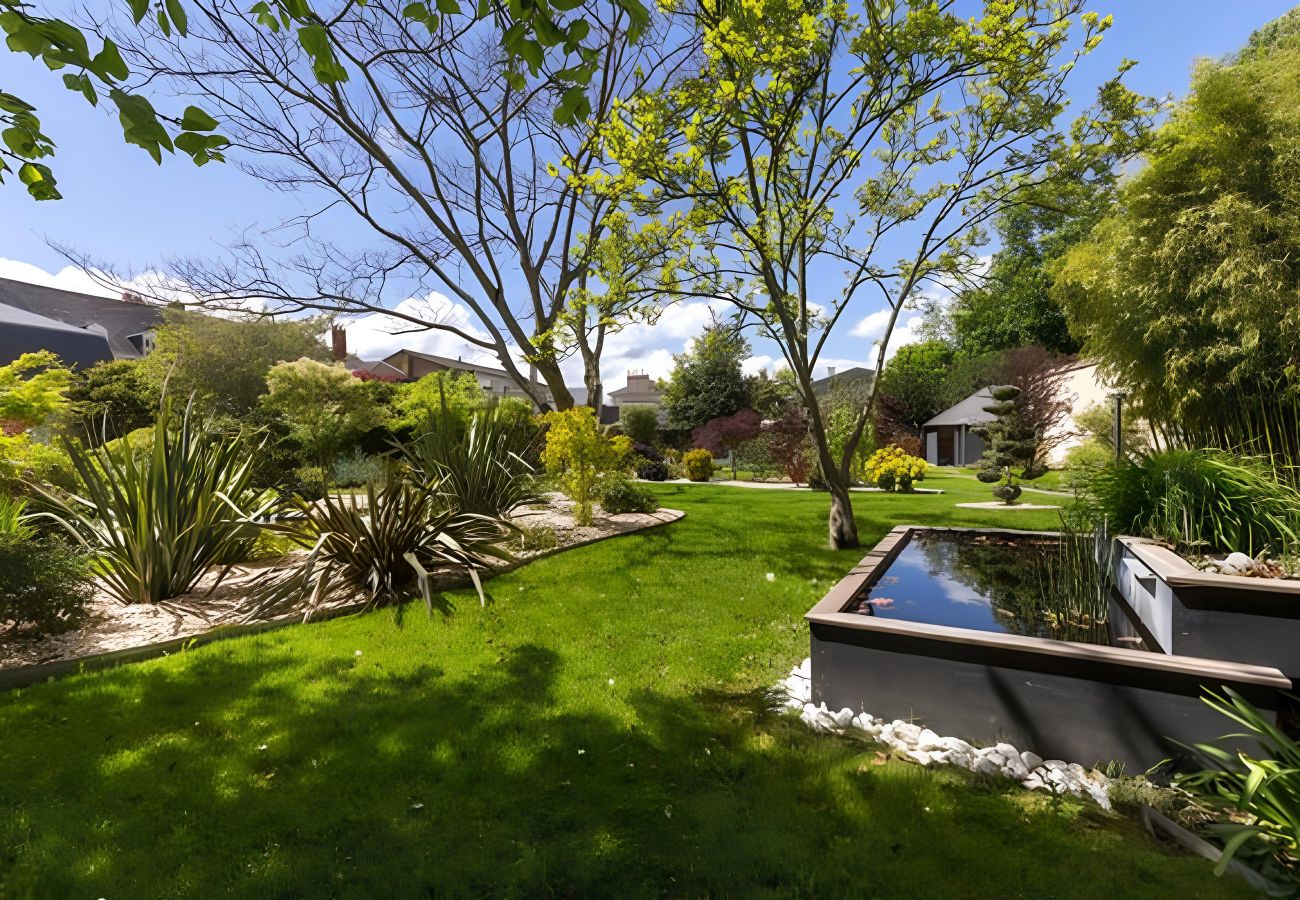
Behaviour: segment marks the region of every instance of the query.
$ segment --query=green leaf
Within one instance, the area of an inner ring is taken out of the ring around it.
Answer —
[[[90,69],[108,80],[119,81],[124,80],[129,76],[130,72],[117,47],[111,39],[105,38],[103,48],[94,58]]]
[[[187,33],[187,14],[180,0],[166,0],[165,4],[167,12],[179,33],[183,36]]]
[[[128,4],[135,23],[139,24],[148,12],[150,4],[148,0],[128,0]]]
[[[418,22],[423,22],[428,19],[430,12],[428,6],[423,2],[417,2],[409,3],[402,11],[402,15],[406,18]]]
[[[249,12],[255,16],[258,24],[274,33],[278,33],[281,27],[281,23],[272,10],[268,3],[263,0],[250,8]]]
[[[204,132],[211,131],[217,127],[217,121],[210,115],[198,107],[191,105],[186,108],[183,114],[181,126],[185,131]]]
[[[31,158],[37,155],[43,155],[32,133],[26,129],[15,127],[9,127],[0,132],[0,139],[15,155],[25,158]]]
[[[22,183],[27,186],[29,194],[36,200],[52,200],[61,198],[50,170],[47,166],[33,163],[24,163],[19,169],[19,178]]]
[[[571,124],[590,115],[590,104],[587,98],[585,88],[581,86],[575,86],[567,89],[562,96],[560,102],[553,113],[553,117],[558,124]]]
[[[171,31],[171,25],[164,10],[160,8],[156,14],[156,20],[159,27],[166,37],[170,37]]]
[[[460,13],[461,9],[458,0],[437,0],[436,5],[439,12],[445,15],[456,15]]]
[[[97,105],[98,97],[91,80],[85,73],[75,74],[70,74],[63,75],[63,82],[66,88],[70,90],[80,92],[92,106]]]

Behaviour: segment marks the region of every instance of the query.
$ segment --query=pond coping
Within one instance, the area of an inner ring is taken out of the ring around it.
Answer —
[[[859,615],[844,612],[851,602],[880,578],[916,531],[1044,537],[1059,537],[1062,533],[995,528],[974,528],[897,525],[804,616],[811,625],[871,634],[873,644],[890,645],[923,642],[949,659],[970,658],[1016,668],[1028,668],[1106,682],[1154,687],[1158,681],[1164,689],[1184,693],[1194,679],[1211,679],[1264,689],[1291,690],[1291,682],[1281,671],[1272,667],[1117,647],[1088,644]]]
[[[1251,577],[1203,571],[1168,547],[1146,538],[1119,535],[1116,540],[1177,593],[1179,601],[1189,608],[1300,619],[1300,580],[1292,579]]]
[[[199,633],[142,645],[9,669],[0,669],[0,692],[18,689],[72,675],[112,668],[121,665],[170,655],[226,639],[268,632],[294,625],[326,621],[372,609],[369,603],[361,602],[322,609],[305,621],[301,611],[259,622],[223,624]],[[509,572],[542,558],[616,537],[639,533],[678,521],[686,515],[684,511],[662,508],[647,514],[656,520],[633,530],[596,535],[576,542],[536,552],[502,567],[491,569],[487,574],[489,578]],[[440,589],[456,589],[471,586],[469,575],[456,575],[439,584]]]

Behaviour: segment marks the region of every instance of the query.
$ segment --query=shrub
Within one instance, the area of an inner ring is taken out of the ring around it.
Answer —
[[[89,579],[89,558],[56,536],[37,536],[19,529],[0,532],[0,624],[10,622],[14,629],[25,629],[43,633],[54,633],[74,627],[82,616],[93,595],[93,587]]]
[[[710,480],[714,470],[714,460],[711,452],[705,449],[697,448],[686,452],[682,457],[682,464],[687,478],[694,482],[706,482]]]
[[[634,441],[632,447],[633,452],[638,456],[647,461],[652,462],[663,462],[665,458],[663,454],[653,446],[649,444]]]
[[[915,482],[923,480],[927,469],[927,463],[921,458],[910,455],[902,448],[896,445],[891,445],[877,450],[867,459],[864,470],[866,479],[875,486],[887,491],[911,492]]]
[[[548,473],[554,477],[562,490],[575,503],[574,518],[580,526],[592,523],[592,504],[596,498],[599,481],[603,475],[627,468],[632,443],[624,437],[609,439],[601,431],[591,408],[583,406],[549,413],[545,417],[547,430],[542,459]]]
[[[608,513],[613,514],[643,512],[653,512],[659,508],[656,496],[648,489],[621,478],[607,480],[602,491],[601,506]]]
[[[740,445],[735,451],[735,465],[740,469],[748,470],[754,480],[762,481],[777,480],[782,473],[774,458],[773,446],[774,436],[766,432]]]
[[[251,483],[252,460],[259,450],[242,437],[201,431],[192,420],[189,409],[178,421],[168,406],[163,407],[154,430],[152,452],[141,460],[124,442],[89,450],[72,441],[66,444],[71,460],[85,486],[82,495],[38,489],[51,510],[43,514],[56,521],[96,558],[93,567],[113,595],[123,603],[155,603],[188,592],[212,566],[234,560],[250,551],[257,532],[248,519],[268,513],[278,505],[272,500],[260,504]]]
[[[658,423],[658,411],[655,406],[647,405],[631,405],[620,408],[620,422],[622,433],[627,436],[633,441],[640,444],[653,444],[657,437]]]
[[[356,487],[377,479],[382,476],[384,463],[381,458],[364,454],[360,449],[354,449],[351,453],[339,456],[335,461],[330,474],[331,483],[341,487]]]
[[[671,475],[670,469],[667,463],[661,461],[659,462],[643,462],[636,470],[637,477],[646,481],[662,482],[668,480]]]
[[[309,501],[318,500],[326,495],[329,475],[323,467],[317,466],[300,466],[293,469],[284,479],[280,487],[280,493],[284,496],[296,496]]]
[[[1220,820],[1207,827],[1223,841],[1224,852],[1214,871],[1221,875],[1235,855],[1248,857],[1258,868],[1280,870],[1294,881],[1300,873],[1300,745],[1233,690],[1225,687],[1223,696],[1210,692],[1204,702],[1246,730],[1246,734],[1232,734],[1220,739],[1237,745],[1242,737],[1253,738],[1267,756],[1259,759],[1209,743],[1195,746],[1207,766],[1200,771],[1176,778],[1177,785],[1191,792],[1201,805],[1220,813]]]
[[[401,452],[410,465],[429,483],[437,483],[441,492],[450,499],[457,510],[496,518],[504,516],[520,505],[535,501],[539,497],[533,468],[525,459],[536,436],[531,423],[506,407],[491,406],[473,414],[466,422],[456,410],[445,408],[428,415],[425,433],[401,447]]]
[[[1091,506],[1094,519],[1107,518],[1115,530],[1167,540],[1177,544],[1198,545],[1226,551],[1239,550],[1254,555],[1266,548],[1280,549],[1300,539],[1300,492],[1275,478],[1267,461],[1258,457],[1238,456],[1219,450],[1177,449],[1137,455],[1135,459],[1097,470],[1082,499]]]
[[[314,505],[299,500],[296,507],[302,518],[269,526],[313,548],[298,567],[263,589],[253,615],[263,615],[306,602],[305,617],[329,600],[359,596],[370,606],[393,604],[409,597],[421,580],[412,560],[427,572],[443,566],[467,567],[475,577],[491,558],[509,558],[499,546],[510,532],[503,520],[460,511],[439,488],[438,482],[426,483],[414,474],[397,471],[378,489],[374,483],[367,484],[364,503],[355,494],[344,498],[328,496]],[[433,602],[425,579],[426,602]]]
[[[544,525],[519,527],[520,537],[520,550],[527,552],[538,552],[556,548],[559,542],[556,530],[552,527]]]

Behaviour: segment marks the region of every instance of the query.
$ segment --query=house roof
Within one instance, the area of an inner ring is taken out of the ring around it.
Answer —
[[[161,322],[162,310],[156,306],[119,300],[0,278],[0,304],[83,329],[98,326],[104,333],[114,358],[140,358],[141,352],[129,338],[156,328]]]
[[[114,358],[107,337],[99,331],[81,328],[7,304],[0,304],[0,365],[7,364],[25,353],[46,350],[56,353],[64,363],[83,368]]]
[[[425,353],[404,348],[386,357],[384,362],[389,362],[399,355],[404,354],[445,366],[446,368],[464,371],[470,371],[510,379],[509,374],[502,369],[462,360]]]
[[[858,383],[870,384],[875,376],[874,370],[859,366],[856,366],[813,381],[812,385],[814,393],[821,394],[830,389],[832,385],[837,384],[848,385]]]
[[[345,367],[350,371],[363,371],[388,378],[407,378],[406,373],[384,360],[363,360],[353,354],[348,354],[343,361]]]
[[[923,428],[942,426],[982,424],[996,420],[996,416],[982,409],[992,402],[992,387],[984,387],[968,397],[924,423]]]

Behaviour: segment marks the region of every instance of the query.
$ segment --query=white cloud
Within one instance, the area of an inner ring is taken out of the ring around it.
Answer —
[[[122,292],[106,288],[78,267],[69,265],[52,274],[32,264],[0,257],[0,277],[42,286],[99,296],[118,298]]]
[[[494,355],[466,341],[458,335],[442,329],[410,330],[418,326],[399,317],[375,313],[349,320],[346,324],[349,350],[362,359],[381,359],[401,349],[410,349],[420,352],[492,365],[501,365]],[[397,304],[394,310],[427,322],[451,326],[477,338],[487,338],[486,332],[477,326],[476,319],[468,308],[437,292],[432,292],[421,298],[409,298]]]
[[[754,355],[745,360],[742,364],[742,373],[747,376],[752,376],[763,370],[767,370],[769,374],[773,374],[775,370],[785,365],[783,360],[778,364],[776,359],[770,355]]]
[[[871,313],[857,323],[851,331],[852,337],[865,338],[878,338],[883,334],[892,314],[892,310],[885,309]]]

